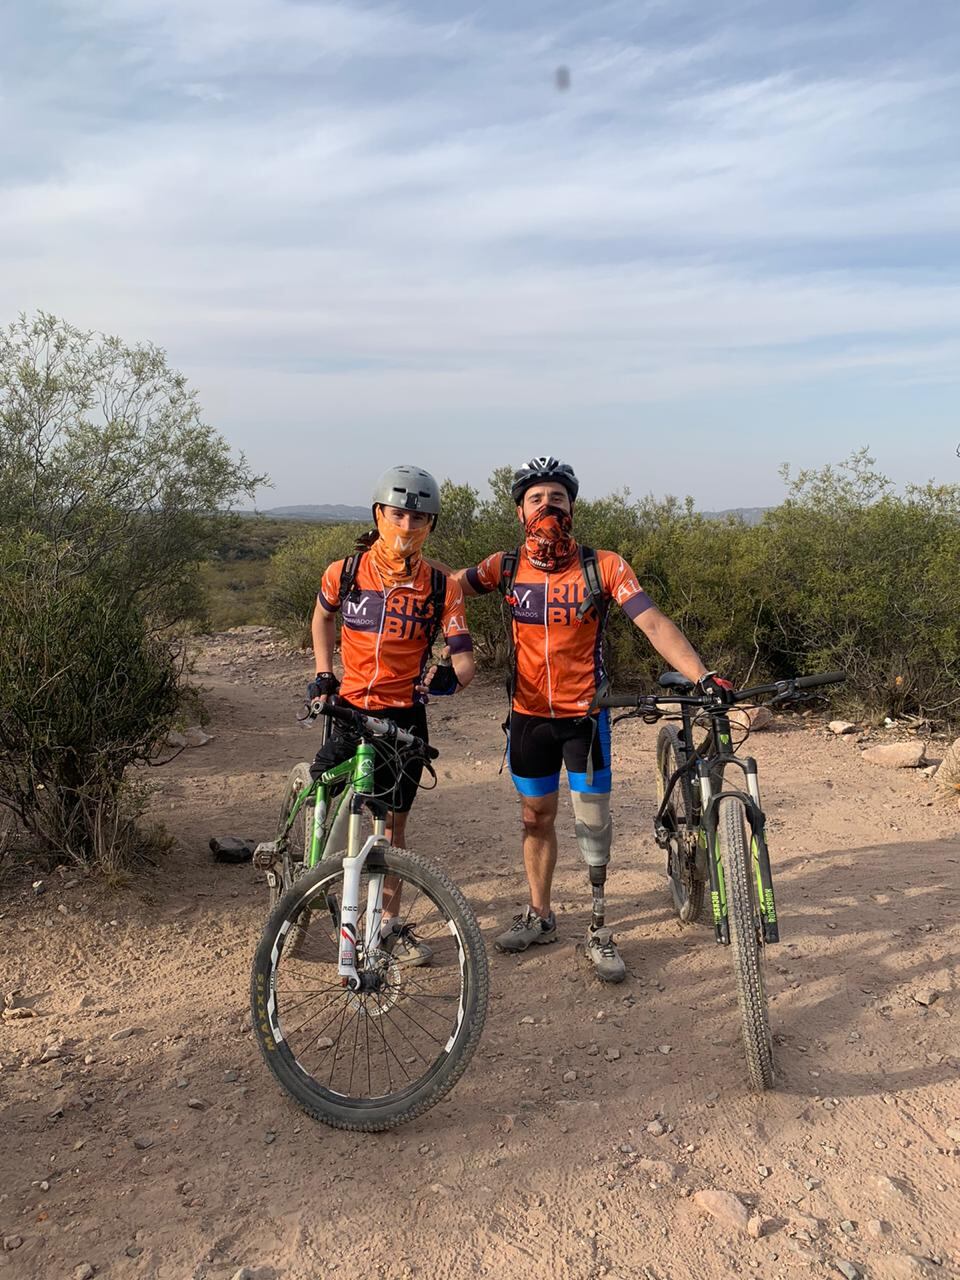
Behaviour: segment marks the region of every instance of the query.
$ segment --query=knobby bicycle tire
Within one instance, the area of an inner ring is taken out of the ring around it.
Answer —
[[[764,944],[762,940],[762,920],[754,876],[751,871],[751,852],[746,833],[745,814],[743,803],[734,797],[725,797],[719,802],[717,833],[724,872],[731,942],[749,1079],[754,1092],[764,1092],[774,1084],[774,1063],[763,977]]]
[[[487,960],[476,918],[460,891],[447,876],[410,851],[391,848],[371,852],[364,874],[398,876],[404,889],[403,910],[412,927],[424,913],[437,923],[423,935],[436,950],[426,967],[405,968],[390,957],[383,942],[368,960],[370,970],[380,965],[385,985],[375,993],[353,993],[336,976],[343,857],[326,859],[294,883],[269,918],[255,956],[251,982],[253,1021],[258,1044],[269,1069],[298,1105],[310,1115],[334,1127],[360,1131],[386,1130],[416,1117],[434,1105],[451,1089],[468,1065],[482,1032],[488,997]],[[310,917],[291,953],[288,943],[306,912]],[[419,1076],[406,1069],[423,1060]],[[362,939],[365,924],[361,913],[357,934]]]
[[[693,924],[701,917],[705,894],[705,882],[696,876],[692,858],[683,836],[696,833],[693,787],[689,774],[685,774],[675,784],[668,810],[673,828],[676,833],[676,846],[667,853],[669,877],[673,902],[678,917],[683,924]],[[656,747],[658,805],[662,802],[671,778],[676,769],[685,762],[687,755],[677,728],[670,724],[660,727]],[[677,821],[682,814],[686,822]]]
[[[310,765],[306,762],[299,762],[289,773],[281,805],[277,829],[277,839],[285,838],[286,848],[278,871],[277,883],[270,888],[270,906],[272,911],[303,870],[309,854],[314,810],[312,804],[304,804],[299,811],[287,835],[283,835],[296,799],[306,786],[311,783]]]

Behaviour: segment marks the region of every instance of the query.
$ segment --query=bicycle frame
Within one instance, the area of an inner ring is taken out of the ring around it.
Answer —
[[[300,793],[293,805],[283,837],[287,835],[300,809],[314,796],[314,814],[307,865],[309,870],[316,867],[337,843],[336,835],[347,826],[346,854],[343,860],[343,898],[333,911],[339,932],[338,974],[352,990],[358,989],[362,983],[356,968],[357,948],[357,925],[360,914],[360,880],[369,855],[376,849],[388,847],[384,807],[371,800],[374,782],[375,747],[363,739],[352,758],[329,769]],[[363,948],[366,955],[379,944],[382,920],[384,875],[372,875],[368,884]],[[363,841],[362,824],[364,809],[369,807],[373,814],[373,833]],[[331,800],[328,791],[339,782],[347,783],[342,793]]]
[[[674,790],[685,772],[693,772],[694,812],[690,814],[691,828],[696,824],[698,844],[706,851],[712,912],[716,939],[722,945],[730,945],[730,935],[723,867],[721,861],[717,828],[720,801],[727,797],[737,799],[744,807],[750,832],[750,846],[765,943],[779,942],[779,931],[769,855],[765,835],[765,817],[761,804],[756,760],[752,757],[738,757],[731,748],[731,726],[726,713],[712,716],[708,738],[703,748],[695,754],[693,746],[693,715],[686,704],[681,709],[683,729],[682,740],[688,759],[672,774],[654,820],[656,832],[666,832],[664,818]],[[724,767],[734,765],[744,772],[746,789],[724,787],[722,780]],[[718,773],[721,780],[719,788],[714,785]]]

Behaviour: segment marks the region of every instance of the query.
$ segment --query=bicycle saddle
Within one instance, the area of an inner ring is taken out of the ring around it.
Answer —
[[[694,684],[679,672],[675,671],[668,671],[659,675],[657,683],[661,688],[675,689],[680,693],[686,693],[691,692],[694,688]]]

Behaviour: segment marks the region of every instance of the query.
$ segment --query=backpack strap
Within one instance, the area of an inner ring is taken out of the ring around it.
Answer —
[[[505,733],[509,738],[509,724],[516,679],[516,653],[513,638],[513,620],[508,610],[503,609],[503,604],[513,604],[513,590],[518,570],[521,549],[518,545],[514,550],[502,554],[498,589],[503,599],[501,607],[504,617],[504,622],[510,659],[509,672],[505,683],[508,697],[508,706],[507,717],[502,726]],[[504,766],[501,761],[501,773]]]
[[[518,568],[521,548],[517,547],[512,551],[504,553],[501,558],[501,565],[500,580],[498,586],[501,595],[506,598],[512,594]]]
[[[608,606],[608,600],[604,591],[600,574],[596,550],[581,544],[579,548],[580,567],[584,577],[586,593],[576,615],[579,621],[583,621],[592,607],[595,611],[601,626],[604,624]]]
[[[340,605],[341,610],[345,599],[359,593],[356,587],[356,580],[359,568],[364,552],[360,551],[353,553],[344,559],[341,570],[339,588]]]
[[[427,635],[428,639],[426,650],[428,658],[442,627],[444,609],[446,601],[447,575],[441,570],[431,565],[431,587],[430,591],[431,613],[429,618]]]

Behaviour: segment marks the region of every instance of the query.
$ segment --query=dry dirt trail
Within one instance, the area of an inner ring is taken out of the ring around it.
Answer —
[[[565,801],[559,890],[561,942],[514,959],[491,954],[491,1003],[484,1038],[468,1072],[447,1100],[412,1124],[386,1135],[354,1136],[311,1122],[285,1098],[263,1066],[248,1027],[248,973],[267,898],[253,868],[216,865],[206,847],[210,834],[269,835],[285,772],[316,745],[293,721],[306,666],[255,630],[210,639],[199,661],[215,739],[159,770],[156,809],[178,844],[160,870],[125,891],[108,891],[70,872],[45,875],[46,893],[33,895],[30,871],[7,870],[0,907],[0,993],[19,991],[38,1016],[0,1021],[0,1275],[26,1280],[100,1276],[129,1280],[306,1280],[325,1276],[442,1277],[542,1275],[575,1279],[843,1275],[879,1280],[957,1275],[960,1258],[960,1003],[955,972],[960,932],[960,855],[956,809],[934,802],[932,785],[915,771],[891,772],[864,764],[857,745],[794,718],[750,740],[761,769],[784,937],[768,974],[780,1087],[761,1099],[747,1093],[730,961],[705,927],[682,931],[673,916],[650,830],[654,728],[632,725],[615,730],[617,836],[607,904],[630,973],[622,987],[603,988],[575,953],[588,919],[587,890]],[[441,786],[415,809],[408,842],[452,873],[473,903],[488,941],[522,904],[516,799],[500,767],[502,694],[489,686],[431,708]],[[705,1214],[695,1197],[705,1187],[734,1192],[764,1220],[760,1239]]]

